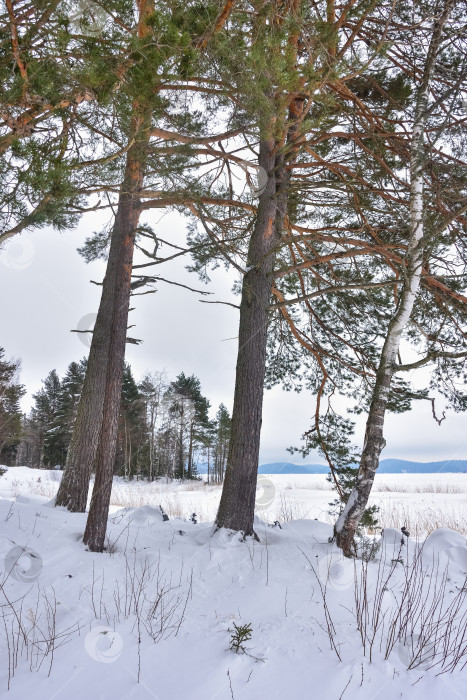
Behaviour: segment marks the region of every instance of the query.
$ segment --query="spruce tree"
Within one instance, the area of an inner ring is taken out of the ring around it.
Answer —
[[[213,466],[214,481],[217,483],[222,483],[224,478],[225,471],[231,435],[231,416],[224,404],[221,403],[216,414],[215,433],[213,440],[214,463]]]
[[[5,356],[5,349],[0,347],[0,464],[13,465],[21,436],[21,417],[20,400],[25,393],[25,387],[18,382],[18,374],[20,366],[19,361],[11,360],[7,360]]]
[[[76,413],[83,385],[87,362],[84,357],[80,362],[70,362],[66,372],[60,383],[60,390],[58,402],[54,418],[51,427],[46,434],[44,440],[44,460],[46,464],[58,464],[63,468],[65,463],[74,423],[76,419]]]
[[[139,388],[133,376],[130,365],[126,363],[123,376],[116,459],[114,473],[131,479],[135,476],[140,477],[145,470],[145,446],[148,438],[145,429],[145,407],[143,397],[140,393]]]
[[[63,463],[64,453],[63,446],[56,437],[56,433],[60,430],[60,426],[57,422],[59,411],[62,387],[60,379],[55,369],[50,371],[43,381],[43,387],[33,395],[34,403],[31,412],[30,419],[36,433],[38,441],[38,467],[52,467]]]

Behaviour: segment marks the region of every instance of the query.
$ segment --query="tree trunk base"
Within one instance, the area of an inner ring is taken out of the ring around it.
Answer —
[[[333,539],[346,557],[353,558],[357,556],[355,540],[355,529],[345,526],[340,532],[334,531],[334,537]]]
[[[259,543],[261,541],[254,529],[250,529],[252,530],[247,532],[238,529],[229,527],[222,525],[216,524],[213,533],[214,534],[221,530],[226,530],[234,534],[241,534],[241,541],[246,542],[247,537],[251,537]]]

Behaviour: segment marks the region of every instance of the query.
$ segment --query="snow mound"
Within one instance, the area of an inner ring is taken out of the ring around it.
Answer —
[[[157,523],[162,523],[164,520],[164,515],[160,508],[147,505],[136,508],[128,508],[120,521],[122,523],[133,523],[140,526],[151,526]]]
[[[432,549],[438,551],[446,551],[452,548],[467,548],[467,539],[458,532],[445,528],[439,528],[431,533],[426,539],[425,544],[425,551]]]
[[[426,539],[423,548],[424,554],[441,561],[447,559],[465,569],[467,569],[467,539],[458,532],[445,528],[440,528],[432,532]]]
[[[415,542],[409,538],[405,537],[400,530],[393,528],[386,528],[382,530],[381,537],[381,547],[379,551],[375,556],[376,559],[382,559],[388,562],[396,560],[399,561],[404,560],[411,555],[409,554],[414,551]]]
[[[28,496],[18,495],[16,499],[17,503],[28,504],[33,504],[39,502],[41,502],[41,499],[36,498],[33,496]]]
[[[393,545],[399,547],[404,540],[404,537],[401,531],[394,528],[385,528],[381,534],[383,542],[383,546]]]

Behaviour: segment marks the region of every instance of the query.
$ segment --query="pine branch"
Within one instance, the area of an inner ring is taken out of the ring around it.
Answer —
[[[134,275],[131,277],[136,278],[136,281],[132,283],[131,288],[136,289],[147,284],[158,282],[158,281],[167,283],[172,285],[181,287],[188,290],[201,295],[210,295],[214,293],[203,290],[195,289],[189,286],[160,277],[154,277]]]
[[[226,305],[238,310],[240,309],[240,306],[229,302],[215,301],[198,300],[201,302],[199,303],[211,304],[215,304]]]
[[[192,137],[181,134],[177,132],[173,132],[159,128],[155,128],[151,130],[151,136],[157,138],[170,141],[176,141],[185,144],[208,144],[228,139],[242,134],[244,130],[243,128],[225,132],[215,135],[203,137]]]
[[[282,302],[270,305],[269,309],[279,309],[286,306],[302,302],[306,300],[312,299],[325,294],[336,293],[351,290],[359,290],[376,288],[380,288],[385,286],[397,284],[402,280],[392,279],[383,282],[360,284],[356,284],[336,286],[332,286],[317,290],[309,294],[291,299],[287,299]]]
[[[442,358],[455,360],[456,359],[467,358],[467,351],[457,352],[438,351],[434,350],[428,353],[425,357],[413,363],[402,365],[393,365],[396,372],[405,371],[410,371],[416,369],[436,360]]]

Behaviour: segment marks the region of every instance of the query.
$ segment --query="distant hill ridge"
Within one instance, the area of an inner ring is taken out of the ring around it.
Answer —
[[[432,462],[417,462],[398,459],[382,459],[377,472],[380,473],[467,473],[467,460],[447,460]],[[257,473],[264,474],[324,474],[329,472],[329,468],[325,465],[317,464],[298,465],[286,462],[261,464]]]
[[[447,460],[431,462],[419,462],[396,459],[382,459],[377,473],[467,473],[467,460]],[[264,474],[325,474],[329,472],[327,465],[319,464],[311,464],[299,465],[287,462],[261,464],[257,473]],[[198,474],[207,474],[207,463],[197,465]]]

